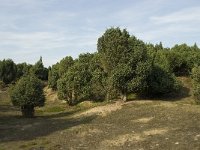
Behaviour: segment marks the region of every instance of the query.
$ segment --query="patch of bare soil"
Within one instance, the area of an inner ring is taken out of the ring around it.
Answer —
[[[144,117],[146,118],[135,119],[137,120],[132,120],[133,123],[147,123],[153,119],[153,117]]]
[[[111,113],[111,112],[116,111],[122,108],[123,103],[121,102],[116,102],[113,104],[109,104],[105,106],[98,106],[94,108],[92,108],[86,111],[75,115],[74,117],[86,116],[97,115],[104,117]]]
[[[151,135],[162,135],[168,132],[168,129],[164,128],[156,128],[158,129],[154,129],[148,130],[143,132],[143,134],[148,136]]]

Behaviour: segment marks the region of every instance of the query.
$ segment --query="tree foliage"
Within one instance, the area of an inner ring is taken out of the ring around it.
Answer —
[[[35,65],[33,65],[30,71],[32,73],[36,75],[39,79],[44,80],[48,80],[48,69],[44,67],[42,59],[42,57],[40,57],[39,61],[36,62]]]
[[[57,82],[59,78],[59,63],[58,63],[54,65],[53,64],[52,68],[49,69],[48,80],[48,86],[54,90],[57,90]]]
[[[78,58],[74,60],[70,55],[66,57],[48,69],[43,66],[42,58],[32,66],[25,63],[15,65],[11,60],[6,60],[0,61],[0,79],[7,84],[22,78],[30,73],[42,80],[48,80],[48,86],[54,90],[58,90],[58,95],[60,99],[64,99],[71,105],[72,105],[85,100],[111,100],[120,96],[122,100],[126,100],[129,93],[133,93],[139,95],[152,96],[157,97],[155,96],[166,94],[177,91],[180,85],[175,76],[189,75],[194,66],[200,66],[200,50],[196,44],[189,46],[185,44],[177,45],[171,48],[165,48],[161,42],[155,45],[151,44],[147,44],[133,36],[130,35],[126,29],[121,30],[120,28],[108,28],[105,32],[97,41],[97,53],[92,53],[80,54]]]
[[[145,95],[153,97],[165,95],[169,93],[178,91],[180,87],[180,83],[176,80],[175,75],[165,70],[159,66],[156,65],[151,68],[151,71],[148,72],[147,85],[146,91],[144,91],[145,93]]]
[[[32,75],[28,75],[23,77],[11,88],[10,93],[10,97],[13,104],[15,106],[21,107],[22,115],[26,117],[33,117],[34,113],[34,107],[39,106],[44,106],[45,99],[43,91],[43,87],[41,82],[36,76]]]
[[[133,36],[130,36],[128,32],[125,30],[121,30],[118,28],[109,28],[103,35],[103,36],[98,39],[98,46],[97,48],[100,55],[102,66],[102,67],[107,74],[109,79],[111,80],[113,87],[108,87],[111,88],[116,88],[119,92],[120,93],[123,100],[126,100],[126,95],[130,92],[138,92],[135,90],[140,88],[136,86],[141,86],[142,82],[138,82],[146,79],[141,79],[141,76],[138,76],[137,68],[146,63],[147,59],[147,51],[146,47],[144,43]],[[141,70],[144,69],[148,69],[144,67],[139,70],[145,72],[145,70]]]
[[[58,79],[62,78],[68,70],[69,68],[73,66],[74,62],[73,58],[71,56],[67,56],[64,58],[58,63],[52,66],[53,67],[49,70],[48,79],[48,83],[49,87],[53,89],[53,90],[57,90],[57,83]]]
[[[68,56],[64,58],[60,61],[59,66],[59,75],[60,77],[64,75],[67,71],[74,63],[73,58],[70,56]]]
[[[193,89],[193,93],[195,100],[199,105],[200,103],[200,66],[195,66],[192,70],[192,79]]]
[[[92,77],[91,73],[89,69],[89,62],[91,57],[89,56],[92,54],[82,54],[72,67],[58,80],[58,94],[59,98],[64,99],[66,99],[69,104],[72,105],[73,105],[80,101],[85,100],[90,98],[91,86],[91,82],[90,82]]]
[[[0,61],[0,80],[1,80],[6,84],[8,84],[15,80],[16,76],[17,68],[15,63],[10,59],[5,60],[5,59],[2,61]]]
[[[31,67],[33,66],[26,63],[20,63],[16,65],[18,66],[17,67],[16,78],[19,79],[23,76],[25,76],[29,74],[30,72]]]

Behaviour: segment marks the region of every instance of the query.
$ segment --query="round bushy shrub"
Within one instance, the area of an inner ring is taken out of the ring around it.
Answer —
[[[13,87],[11,87],[10,93],[10,97],[12,102],[14,106],[18,106],[21,107],[21,111],[23,116],[26,117],[33,117],[34,115],[34,107],[39,106],[44,106],[45,98],[43,91],[43,86],[41,82],[36,76],[32,75],[22,77]]]

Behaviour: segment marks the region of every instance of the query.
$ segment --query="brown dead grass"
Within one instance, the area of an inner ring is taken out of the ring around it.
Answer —
[[[200,107],[196,105],[190,105],[184,100],[188,99],[192,100],[190,95],[185,94],[184,98],[180,97],[174,101],[167,102],[160,100],[138,100],[124,103],[120,102],[110,104],[101,104],[101,106],[88,102],[82,103],[75,107],[69,107],[52,97],[53,93],[47,91],[47,99],[45,107],[40,109],[36,109],[36,118],[31,119],[21,118],[21,113],[7,102],[4,103],[4,100],[0,101],[0,150],[8,149],[21,150],[25,149],[30,150],[48,149],[53,150],[62,149],[93,150],[116,150],[153,149],[169,149],[186,150],[190,149],[198,150],[200,146]],[[6,93],[0,93],[0,99],[3,97],[7,98]],[[79,107],[84,108],[79,111]],[[104,117],[98,117],[97,115],[102,116]],[[188,80],[184,78],[183,80]]]
[[[44,90],[45,95],[47,100],[50,101],[54,101],[52,102],[59,100],[57,94],[57,92],[52,90],[51,88],[45,87]]]

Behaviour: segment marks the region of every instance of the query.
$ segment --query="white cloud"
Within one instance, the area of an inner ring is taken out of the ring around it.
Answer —
[[[149,18],[155,23],[158,24],[175,23],[179,23],[186,22],[189,24],[192,22],[200,22],[200,7],[192,7],[190,8],[186,8],[176,12],[173,12],[173,13],[161,16],[155,16]]]

